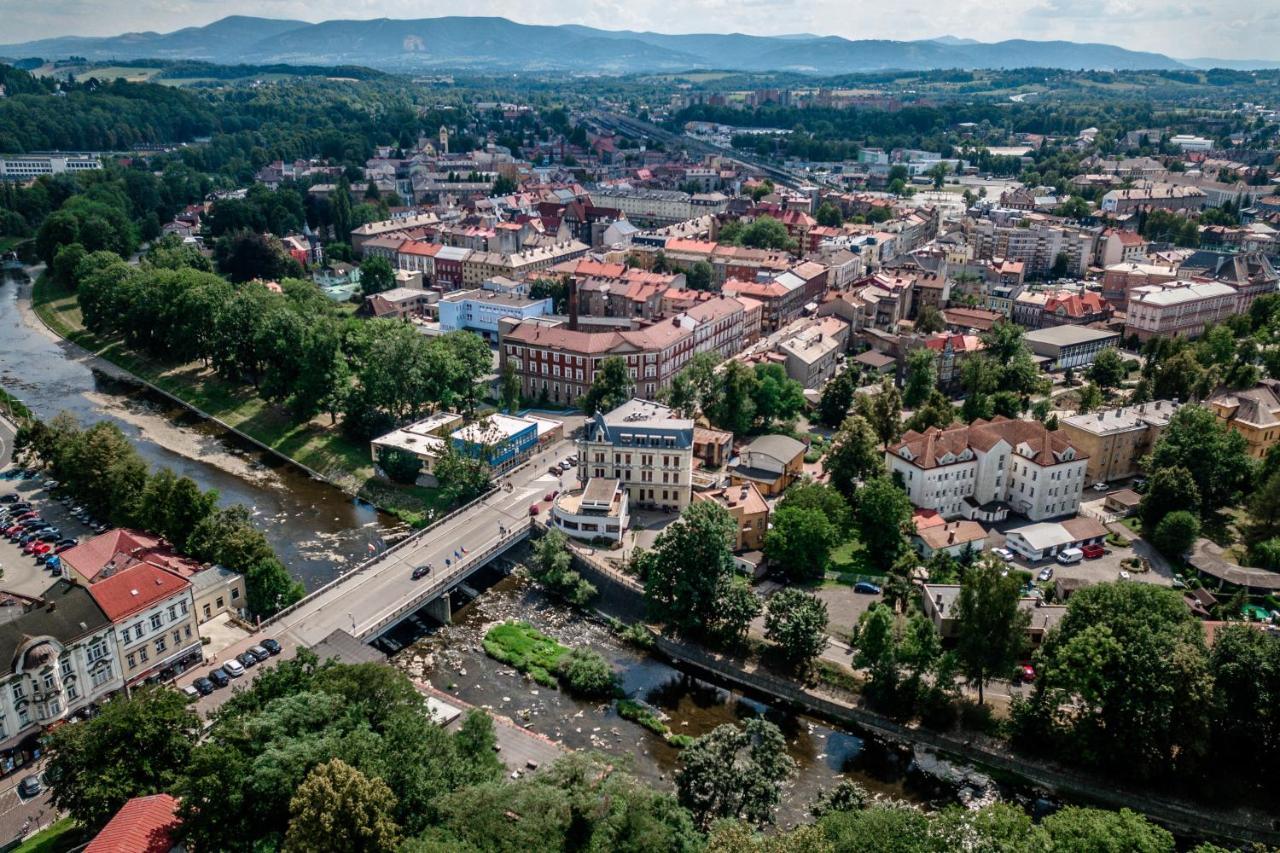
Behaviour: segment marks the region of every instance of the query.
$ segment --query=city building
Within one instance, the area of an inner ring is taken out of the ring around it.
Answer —
[[[184,853],[187,847],[178,839],[182,821],[179,812],[179,801],[167,793],[130,798],[103,827],[88,845],[82,849],[82,853]]]
[[[948,521],[936,513],[926,510],[917,512],[913,518],[915,528],[914,541],[923,559],[928,560],[940,552],[945,552],[954,558],[959,558],[967,552],[977,554],[985,548],[987,532],[983,526],[975,521],[964,519]]]
[[[1103,196],[1100,207],[1102,212],[1119,215],[1129,214],[1142,210],[1162,209],[1170,211],[1199,211],[1205,207],[1206,196],[1203,190],[1193,186],[1153,182],[1126,189],[1115,189],[1108,192]]]
[[[705,466],[718,469],[727,463],[731,457],[733,434],[727,431],[705,427],[695,427],[694,434],[694,456],[702,462]]]
[[[1026,332],[1024,339],[1034,354],[1047,359],[1051,370],[1081,369],[1087,367],[1102,350],[1118,346],[1120,342],[1120,333],[1090,327],[1070,325],[1058,325]]]
[[[432,292],[404,287],[394,287],[385,291],[367,296],[358,311],[363,315],[377,318],[406,319],[425,316],[428,307],[438,299],[438,295]]]
[[[785,435],[763,435],[754,439],[741,449],[736,462],[729,467],[731,486],[754,484],[767,498],[779,495],[801,476],[807,447],[803,442]]]
[[[973,251],[971,256],[977,260],[1005,260],[1019,262],[1025,266],[1018,271],[1031,276],[1044,277],[1051,274],[1061,255],[1066,261],[1066,275],[1082,277],[1093,254],[1093,234],[1087,231],[1046,221],[1016,222],[1004,225],[984,219],[966,225],[967,239]]]
[[[954,640],[958,630],[957,609],[961,588],[959,584],[924,584],[921,590],[923,613],[932,620],[941,638],[945,641]],[[1030,616],[1026,630],[1028,641],[1033,647],[1040,644],[1048,632],[1059,624],[1066,615],[1067,606],[1044,604],[1041,598],[1028,597],[1018,600],[1019,609],[1029,612]]]
[[[849,325],[839,317],[829,316],[814,322],[780,343],[776,349],[785,357],[785,368],[789,377],[809,389],[821,388],[835,373],[841,356],[847,348]]]
[[[1155,401],[1089,413],[1058,417],[1059,429],[1088,460],[1086,471],[1089,483],[1109,482],[1134,476],[1140,472],[1141,461],[1152,449],[1178,407],[1175,401]]]
[[[1109,265],[1105,268],[1102,281],[1102,295],[1105,300],[1117,309],[1123,310],[1127,308],[1130,292],[1145,285],[1157,285],[1176,280],[1178,276],[1178,266],[1134,261]]]
[[[584,482],[589,478],[618,480],[626,490],[632,507],[658,508],[676,512],[682,511],[691,501],[694,422],[677,416],[670,408],[644,399],[633,399],[606,413],[598,412],[583,425],[579,447],[579,478]]]
[[[1078,516],[1058,522],[1042,522],[1009,529],[1006,533],[1006,547],[1033,562],[1053,557],[1067,548],[1076,548],[1086,545],[1101,544],[1107,536],[1107,529],[1100,521],[1091,517]]]
[[[99,703],[123,687],[111,622],[85,587],[70,580],[57,580],[18,617],[0,623],[0,775],[8,775],[29,764],[43,748],[40,739],[46,731],[64,720],[90,715]]]
[[[496,340],[499,335],[500,320],[507,319],[518,321],[543,316],[552,313],[552,299],[548,297],[539,299],[518,295],[512,295],[487,289],[458,290],[441,296],[437,305],[441,332],[468,330],[480,333],[488,339]]]
[[[460,454],[485,461],[496,472],[508,470],[523,461],[539,445],[539,421],[497,413],[492,413],[472,423],[453,431],[449,436],[453,446]]]
[[[1136,336],[1142,343],[1153,337],[1199,337],[1207,327],[1221,322],[1238,312],[1239,297],[1235,288],[1222,282],[1180,283],[1152,284],[1134,288],[1129,291],[1125,331],[1126,336]]]
[[[1061,431],[1050,431],[1040,422],[999,418],[989,421],[978,419],[971,424],[945,429],[931,428],[922,434],[911,430],[886,450],[885,461],[890,474],[898,477],[915,507],[934,510],[946,518],[962,517],[985,521],[999,521],[1010,511],[1037,520],[1076,513],[1084,484],[1087,459]]]
[[[145,563],[137,563],[89,586],[89,592],[113,625],[126,690],[145,682],[168,681],[185,670],[203,662],[202,643],[198,629],[191,583],[176,573]]]
[[[551,524],[571,537],[589,541],[603,539],[620,543],[630,521],[628,492],[618,480],[598,477],[587,479],[583,489],[564,492],[557,497],[551,513]]]
[[[1221,421],[1244,437],[1250,455],[1256,458],[1264,458],[1269,449],[1280,442],[1280,380],[1264,379],[1253,388],[1241,390],[1222,389],[1207,399],[1205,403]]]
[[[752,481],[706,492],[694,492],[693,501],[715,502],[728,511],[733,518],[737,527],[733,551],[762,551],[769,524],[770,508],[764,496]]]
[[[20,181],[30,180],[41,176],[99,170],[103,169],[100,157],[95,154],[31,154],[0,157],[0,179]]]

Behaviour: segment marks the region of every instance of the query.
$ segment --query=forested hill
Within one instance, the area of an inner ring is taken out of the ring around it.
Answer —
[[[185,141],[211,133],[216,127],[215,115],[206,98],[191,91],[155,84],[92,80],[79,84],[62,83],[60,87],[9,66],[0,65],[0,83],[4,84],[9,95],[0,100],[0,153],[19,153],[41,150],[121,150],[137,144]]]

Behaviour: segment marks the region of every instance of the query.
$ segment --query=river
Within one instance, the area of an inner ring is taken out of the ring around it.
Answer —
[[[620,642],[606,627],[554,602],[535,584],[518,575],[504,578],[453,614],[454,623],[433,629],[393,657],[395,665],[468,703],[491,709],[570,747],[598,750],[622,761],[639,779],[671,791],[680,751],[643,727],[619,717],[611,704],[578,700],[559,690],[543,688],[485,654],[480,640],[490,625],[509,619],[524,620],[568,646],[594,649],[606,657],[620,675],[623,693],[663,711],[672,731],[698,737],[719,725],[762,714],[783,730],[798,772],[784,794],[777,818],[782,826],[806,821],[808,804],[823,790],[831,788],[842,778],[854,779],[875,795],[935,806],[958,802],[958,787],[912,771],[912,753],[848,730],[839,730],[813,718],[783,710],[688,675],[663,660]],[[994,785],[982,792],[993,796]]]
[[[56,338],[30,311],[31,282],[25,273],[6,270],[0,280],[0,384],[28,405],[39,418],[49,419],[66,410],[86,425],[103,419],[118,424],[152,468],[167,467],[198,482],[204,489],[217,489],[222,504],[242,503],[248,506],[288,570],[309,589],[317,588],[382,545],[405,530],[395,519],[351,498],[335,488],[311,479],[299,470],[133,384],[114,379],[89,365],[83,351]]]

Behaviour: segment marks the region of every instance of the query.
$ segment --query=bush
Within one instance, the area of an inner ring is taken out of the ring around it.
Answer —
[[[656,734],[666,737],[670,734],[669,728],[658,716],[654,711],[642,704],[630,699],[621,699],[616,704],[616,708],[620,717],[636,723]]]
[[[610,698],[617,694],[619,688],[617,676],[609,662],[596,651],[588,649],[574,649],[560,659],[556,666],[556,671],[570,692],[576,695],[589,698]]]
[[[379,449],[378,463],[386,474],[393,482],[411,485],[415,483],[423,467],[422,461],[416,454],[397,448],[384,448]]]

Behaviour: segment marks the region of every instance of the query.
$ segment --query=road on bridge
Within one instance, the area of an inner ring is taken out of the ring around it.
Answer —
[[[446,560],[456,564],[464,546],[470,554],[479,554],[500,541],[499,526],[511,528],[528,524],[530,504],[541,503],[540,518],[545,518],[550,508],[542,499],[550,490],[576,485],[576,468],[561,476],[551,475],[549,468],[574,452],[574,444],[566,440],[550,446],[523,468],[502,479],[512,490],[501,489],[491,496],[409,542],[377,558],[292,611],[263,626],[263,634],[309,647],[339,628],[358,638],[414,595],[438,573],[447,572]],[[429,563],[433,566],[432,576],[415,581],[410,576],[415,567]]]

